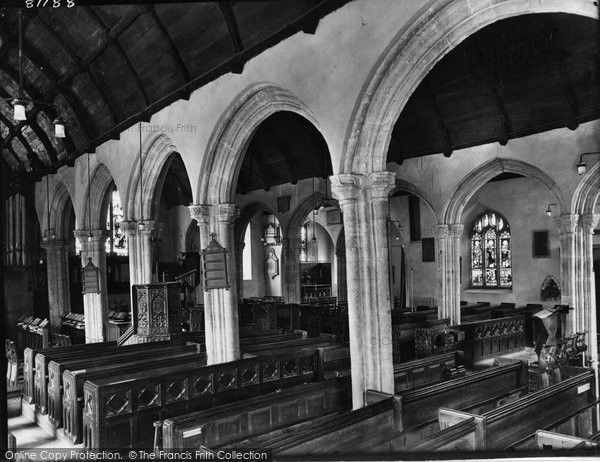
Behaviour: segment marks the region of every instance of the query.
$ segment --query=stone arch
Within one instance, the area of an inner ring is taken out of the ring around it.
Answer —
[[[584,175],[580,183],[577,187],[573,196],[571,207],[571,213],[576,214],[589,214],[594,213],[594,207],[600,198],[600,162],[598,162]]]
[[[72,210],[74,214],[73,201],[65,185],[61,182],[57,182],[52,191],[50,197],[50,223],[48,223],[48,217],[44,216],[45,228],[54,228],[55,234],[57,239],[68,240],[73,237],[72,232],[69,228],[70,214]]]
[[[295,237],[300,238],[300,230],[308,215],[313,209],[314,204],[324,200],[332,200],[325,197],[327,196],[319,191],[315,191],[315,192],[306,197],[301,203],[297,205],[286,225],[283,231],[284,236],[291,239]]]
[[[396,178],[395,181],[395,185],[394,189],[390,193],[390,197],[396,192],[400,190],[408,192],[419,198],[425,204],[432,214],[437,222],[439,217],[428,198],[424,191],[412,183],[408,182],[408,181]]]
[[[236,245],[241,245],[244,240],[244,232],[249,222],[256,213],[263,211],[268,211],[276,216],[275,211],[268,205],[262,202],[253,202],[241,208],[240,214],[235,223],[234,228],[234,237]]]
[[[485,0],[443,0],[437,2],[430,8],[422,9],[414,20],[408,22],[408,26],[396,35],[371,73],[356,104],[349,126],[346,145],[341,160],[339,171],[346,173],[367,173],[385,170],[387,154],[393,128],[409,98],[432,68],[450,51],[465,39],[484,27],[502,19],[532,13],[565,13],[598,18],[598,9],[594,3],[586,0],[499,0],[492,2]]]
[[[143,161],[142,168],[143,179],[141,201],[139,184],[140,178],[140,163],[139,154],[135,159],[127,189],[127,198],[123,203],[125,216],[128,220],[151,219],[156,218],[158,196],[157,191],[161,190],[169,163],[173,159],[173,155],[178,153],[176,146],[170,138],[163,133],[151,135],[144,140],[142,147],[142,155]]]
[[[568,209],[562,193],[557,184],[545,173],[538,168],[530,164],[514,159],[503,159],[497,158],[487,162],[476,168],[464,177],[445,206],[443,215],[444,223],[452,224],[460,222],[463,211],[470,198],[485,184],[496,176],[502,173],[516,173],[527,177],[536,181],[547,188],[553,195],[559,208],[561,215],[567,212]]]
[[[203,204],[233,203],[239,171],[245,155],[246,149],[259,125],[268,117],[276,112],[287,111],[293,112],[304,117],[319,130],[319,123],[308,107],[294,94],[271,83],[259,83],[248,88],[237,96],[218,121],[209,141],[207,150],[202,169],[205,174],[200,176],[197,193],[197,202]]]
[[[114,184],[114,180],[112,175],[105,164],[98,162],[92,168],[90,174],[90,183],[87,183],[87,178],[80,212],[81,221],[79,226],[85,228],[89,227],[88,220],[88,195],[91,189],[91,195],[89,199],[91,222],[91,229],[106,229],[106,208],[108,205],[109,195]]]

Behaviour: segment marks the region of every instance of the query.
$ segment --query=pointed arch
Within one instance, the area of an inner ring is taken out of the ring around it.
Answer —
[[[252,218],[259,212],[266,211],[276,216],[275,211],[265,203],[257,201],[258,202],[253,202],[245,206],[241,209],[240,214],[235,223],[234,228],[234,237],[237,245],[241,245],[244,241],[244,236],[246,227]]]
[[[301,203],[296,206],[284,228],[283,235],[288,238],[300,237],[300,230],[308,215],[313,209],[314,204],[318,203],[324,200],[335,201],[337,204],[337,201],[326,197],[326,195],[316,190],[314,193],[306,197]]]
[[[161,133],[149,135],[142,143],[142,172],[143,176],[141,198],[140,197],[140,163],[139,154],[135,159],[128,185],[126,199],[123,203],[125,216],[128,220],[151,219],[156,218],[158,207],[159,193],[162,189],[165,176],[171,161],[178,151],[174,143],[167,135]],[[189,177],[186,166],[186,172]]]
[[[396,178],[395,181],[395,187],[390,193],[390,198],[398,191],[405,191],[417,197],[425,204],[432,214],[437,223],[439,217],[436,211],[431,204],[425,192],[418,187],[412,183],[402,179]]]
[[[530,164],[514,159],[505,159],[497,158],[487,162],[473,170],[462,179],[457,188],[445,206],[443,215],[444,223],[452,224],[461,222],[461,218],[464,208],[470,199],[482,186],[495,177],[503,173],[516,173],[534,180],[547,188],[551,193],[555,199],[561,215],[567,212],[568,209],[562,193],[557,184],[545,173],[538,168]]]
[[[251,86],[237,96],[219,119],[208,143],[208,147],[201,171],[206,173],[200,176],[196,197],[199,204],[233,203],[236,190],[238,176],[248,146],[258,126],[268,117],[276,112],[287,111],[293,112],[307,119],[319,130],[319,124],[312,112],[300,99],[290,92],[271,83],[259,83]]]
[[[597,162],[583,177],[580,183],[577,187],[573,196],[570,212],[574,214],[589,214],[594,213],[595,204],[600,200],[600,162]]]
[[[387,155],[393,128],[408,100],[432,68],[449,52],[465,39],[494,22],[511,17],[535,13],[567,13],[598,19],[598,8],[593,2],[584,0],[498,0],[491,2],[487,0],[440,0],[429,8],[423,8],[393,40],[375,66],[363,88],[362,94],[357,100],[348,129],[347,140],[340,162],[339,171],[345,173],[368,173],[385,170]]]
[[[71,213],[74,213],[73,201],[65,185],[61,182],[57,182],[54,186],[50,195],[50,222],[49,224],[47,216],[44,217],[45,229],[54,228],[57,239],[68,240],[73,237],[69,224],[70,224],[70,217]]]
[[[86,178],[83,200],[81,201],[79,217],[81,217],[81,222],[77,224],[81,228],[86,228],[89,226],[88,221],[88,195],[91,194],[89,198],[91,225],[92,229],[106,229],[106,209],[109,199],[109,195],[114,185],[114,180],[112,175],[106,165],[97,161],[91,169],[90,176],[90,183],[88,183]]]

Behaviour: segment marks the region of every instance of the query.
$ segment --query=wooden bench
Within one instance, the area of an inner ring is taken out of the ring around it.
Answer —
[[[415,348],[415,333],[417,329],[438,327],[442,328],[448,326],[450,322],[449,318],[444,318],[442,319],[434,319],[415,323],[399,324],[392,324],[392,331],[393,359],[394,364],[401,363],[414,360],[416,355]]]
[[[73,444],[79,444],[82,440],[82,419],[84,392],[84,384],[87,379],[91,381],[108,377],[115,377],[125,372],[129,373],[146,370],[150,368],[165,368],[171,366],[188,363],[200,359],[201,364],[205,364],[205,356],[201,354],[197,355],[186,352],[171,356],[162,356],[128,362],[123,362],[77,370],[65,370],[63,374],[62,411],[62,419],[65,437]]]
[[[86,351],[91,353],[96,351],[100,351],[109,347],[116,347],[116,342],[103,342],[101,343],[93,343],[82,345],[70,346],[51,349],[36,349],[26,348],[24,351],[24,375],[23,379],[24,391],[24,397],[27,403],[33,403],[35,396],[34,386],[35,370],[35,356],[39,353],[52,351],[61,352],[81,352]]]
[[[305,350],[290,354],[265,356],[202,367],[200,362],[191,361],[186,364],[164,367],[84,382],[83,443],[87,448],[151,447],[154,421],[256,396],[283,388],[313,381],[316,375],[317,350]]]
[[[127,349],[122,352],[118,351],[105,355],[101,353],[92,357],[60,360],[51,360],[48,366],[48,380],[46,393],[48,405],[48,414],[50,422],[57,427],[62,427],[62,417],[63,413],[62,408],[63,372],[67,369],[71,370],[90,369],[105,365],[112,365],[122,363],[128,363],[133,361],[142,362],[149,359],[154,360],[165,357],[169,357],[182,354],[186,356],[194,355],[198,353],[198,347],[194,344],[189,345],[172,345],[132,352]],[[122,370],[127,371],[128,367]]]
[[[351,394],[350,379],[344,378],[296,386],[277,392],[245,400],[241,402],[217,407],[167,419],[162,426],[162,447],[167,450],[195,449],[201,446],[208,447],[212,449],[234,444],[241,440],[330,414],[349,410],[351,406]]]
[[[538,429],[547,428],[564,419],[565,415],[571,415],[573,419],[583,418],[587,419],[591,417],[589,404],[595,404],[594,391],[594,376],[591,370],[580,368],[572,368],[569,372],[571,376],[547,388],[526,395],[521,398],[491,410],[480,415],[447,409],[439,409],[440,427],[444,421],[451,421],[456,422],[462,419],[476,418],[477,432],[480,442],[478,447],[487,450],[504,450],[526,439]],[[591,428],[596,428],[598,424],[592,426],[587,423]]]
[[[136,344],[118,347],[116,346],[100,346],[90,351],[90,349],[82,350],[77,348],[73,351],[65,351],[61,348],[48,349],[38,353],[35,356],[34,393],[34,402],[36,411],[43,415],[47,414],[48,365],[51,360],[55,361],[76,359],[88,359],[94,356],[141,352],[141,351],[165,348],[171,344],[167,341],[162,342],[154,342],[142,344]],[[103,345],[100,342],[96,345]]]
[[[538,430],[535,434],[535,447],[541,450],[564,450],[598,448],[599,444],[598,442],[587,439],[559,433],[542,430]]]
[[[523,348],[526,344],[525,337],[525,320],[523,316],[510,316],[505,318],[491,319],[468,323],[464,323],[454,327],[455,329],[464,331],[465,340],[460,347],[464,350],[464,360],[466,364],[472,363],[491,356],[503,354]]]
[[[456,368],[459,364],[456,353],[452,352],[403,363],[394,365],[394,376],[395,392],[397,393],[403,390],[414,388],[420,386],[437,382],[444,378],[443,374],[446,369]]]
[[[230,446],[237,448],[254,448],[261,447],[271,449],[275,457],[295,458],[302,457],[334,456],[338,458],[345,456],[354,456],[363,453],[389,454],[389,441],[393,439],[393,435],[399,432],[400,415],[400,408],[397,399],[393,396],[378,392],[366,391],[366,398],[367,405],[359,409],[291,426],[286,429],[278,430],[244,440],[236,442]]]
[[[470,418],[445,428],[436,432],[424,439],[402,447],[393,449],[399,449],[403,452],[425,452],[429,453],[436,452],[449,452],[453,451],[464,452],[473,451],[478,449],[477,426],[474,418]]]
[[[437,418],[438,408],[445,407],[460,409],[478,403],[492,396],[511,392],[527,384],[526,369],[520,362],[516,362],[502,366],[493,367],[480,371],[470,373],[462,377],[404,391],[399,391],[396,395],[401,401],[403,412],[403,429],[408,429],[419,425]]]

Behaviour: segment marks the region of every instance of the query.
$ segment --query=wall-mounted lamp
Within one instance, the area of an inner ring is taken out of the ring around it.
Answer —
[[[583,160],[583,157],[589,155],[595,155],[600,154],[600,150],[595,152],[590,152],[582,153],[580,156],[579,162],[577,165],[577,174],[582,175],[586,173],[586,164]]]
[[[550,217],[551,216],[552,216],[551,206],[556,206],[559,204],[554,203],[550,203],[552,204],[549,204],[547,209],[546,211],[546,215]]]

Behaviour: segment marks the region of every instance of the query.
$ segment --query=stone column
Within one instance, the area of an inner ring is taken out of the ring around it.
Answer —
[[[437,283],[436,288],[436,295],[438,306],[438,319],[452,318],[451,302],[451,298],[449,294],[449,286],[451,282],[448,279],[448,269],[449,261],[448,257],[449,237],[449,226],[446,224],[438,224],[433,227],[435,242]]]
[[[347,291],[346,258],[346,254],[345,245],[341,245],[340,247],[336,249],[337,269],[337,280],[338,302],[345,302],[348,300]]]
[[[106,250],[105,243],[108,236],[108,231],[99,229],[90,232],[87,230],[74,230],[75,237],[79,239],[82,248],[81,253],[81,261],[82,267],[86,266],[91,257],[92,263],[99,268],[99,287],[100,293],[88,293],[83,295],[85,323],[85,333],[86,343],[100,342],[104,341],[104,326],[107,320],[108,306],[107,281],[106,272]]]
[[[137,258],[137,263],[140,274],[138,283],[143,284],[153,283],[158,281],[158,274],[153,272],[153,265],[156,251],[155,246],[155,241],[158,237],[158,223],[153,220],[147,220],[143,222],[143,228],[139,222],[138,225],[138,242],[137,249],[138,253]]]
[[[447,306],[450,316],[451,325],[456,325],[460,324],[460,301],[461,295],[460,276],[461,239],[464,229],[464,224],[450,224],[450,239],[449,243],[450,249],[447,269],[449,273],[447,279],[451,282],[448,286],[449,292],[449,303]]]
[[[123,221],[120,226],[127,237],[127,242],[129,263],[130,285],[138,284],[139,273],[138,269],[137,254],[136,247],[137,249],[137,222],[133,221]]]
[[[282,249],[281,253],[282,257],[282,293],[287,303],[300,303],[301,299],[300,266],[301,240],[300,237],[282,238]]]
[[[585,329],[578,308],[579,302],[576,289],[577,285],[576,272],[577,261],[576,254],[576,232],[579,216],[575,214],[565,214],[554,219],[555,224],[559,231],[560,237],[560,262],[561,268],[560,272],[561,284],[561,303],[569,306],[575,309],[567,316],[567,331],[565,334],[570,335],[576,332],[580,332]]]
[[[350,338],[353,408],[356,409],[364,406],[364,392],[369,389],[390,393],[394,392],[391,321],[391,291],[389,274],[387,225],[388,195],[395,185],[395,174],[390,172],[378,172],[367,175],[345,174],[331,176],[333,196],[338,200],[343,213],[346,248],[347,285]]]
[[[204,292],[205,334],[208,364],[216,364],[235,360],[240,358],[239,340],[236,269],[233,224],[239,213],[238,208],[233,204],[220,204],[215,206],[195,205],[189,207],[191,217],[197,221],[199,225],[201,249],[206,249],[213,238],[223,247],[227,249],[228,275],[230,285],[229,289],[215,289]]]
[[[580,310],[583,315],[583,325],[587,331],[586,342],[589,347],[589,359],[593,361],[592,367],[597,370],[598,364],[598,349],[596,340],[597,336],[597,321],[595,293],[595,283],[593,267],[593,238],[594,230],[600,221],[600,214],[586,214],[581,216],[581,228],[582,254],[578,260],[581,262],[581,267],[582,273],[577,279],[582,281],[578,286],[582,292],[578,298],[581,302]]]
[[[51,332],[60,332],[62,325],[61,315],[62,317],[71,311],[70,302],[69,261],[69,244],[67,240],[50,239],[41,243],[41,246],[46,249],[48,288]]]

